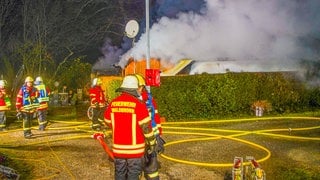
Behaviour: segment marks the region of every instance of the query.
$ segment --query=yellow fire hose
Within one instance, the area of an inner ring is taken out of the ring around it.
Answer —
[[[315,120],[319,122],[320,118],[314,117],[266,117],[268,118],[261,117],[258,118],[237,119],[227,120],[196,121],[186,122],[166,122],[162,123],[163,131],[164,134],[182,135],[195,135],[201,137],[197,138],[185,139],[167,142],[164,147],[167,147],[182,143],[205,141],[210,141],[217,140],[226,139],[239,142],[255,147],[264,151],[265,155],[261,159],[257,159],[257,162],[261,162],[265,161],[270,158],[271,154],[270,150],[258,144],[245,140],[239,138],[239,137],[251,134],[263,135],[281,138],[292,139],[297,139],[315,141],[319,141],[320,139],[319,137],[308,137],[287,135],[275,134],[271,132],[288,131],[288,128],[278,129],[270,129],[250,131],[244,130],[230,130],[226,129],[206,128],[192,128],[191,126],[195,124],[201,124],[224,123],[240,122],[251,121],[269,121],[285,119],[296,120]],[[192,165],[210,167],[232,167],[234,163],[214,163],[200,162],[190,161],[172,157],[165,153],[160,155],[162,157],[175,162],[187,164]],[[55,121],[60,123],[69,124],[66,126],[54,128],[52,127],[48,127],[48,130],[59,129],[74,129],[77,131],[81,131],[93,134],[93,130],[88,130],[89,125],[88,122],[77,122]],[[56,139],[50,139],[46,138],[41,141],[27,143],[26,145],[47,144],[51,148],[50,142],[61,141],[75,139],[88,138],[92,138],[86,134],[74,136],[64,137]],[[292,128],[291,131],[303,131],[319,129],[320,126],[311,126],[313,127]],[[55,155],[56,157],[62,165],[64,170],[69,174],[72,179],[76,178],[69,169],[62,162],[59,157]],[[1,148],[15,147],[16,146],[15,142],[6,142],[12,145],[4,145],[0,147]],[[214,134],[211,132],[234,133],[230,135],[224,135]],[[21,131],[16,129],[2,133],[4,134],[15,131]],[[29,161],[40,161],[42,160],[28,159],[23,159]],[[56,173],[47,177],[52,177],[56,176]],[[189,131],[187,132],[181,132],[181,130]],[[191,125],[189,127],[185,127],[185,125]],[[46,169],[51,169],[50,167],[46,167]],[[50,150],[55,154],[53,149]],[[201,132],[193,132],[195,131],[203,131]],[[184,125],[183,127],[178,125]],[[19,159],[18,157],[13,159]],[[109,133],[110,131],[106,132]]]
[[[215,128],[194,128],[178,126],[169,126],[172,125],[189,125],[200,124],[223,123],[241,122],[248,121],[267,121],[283,119],[298,120],[320,120],[320,118],[314,117],[268,117],[264,118],[261,117],[257,118],[238,119],[228,120],[221,120],[201,121],[179,122],[166,122],[162,124],[164,134],[190,135],[206,136],[201,138],[186,139],[180,140],[167,142],[164,147],[167,147],[181,143],[204,141],[209,141],[223,139],[227,139],[240,142],[248,145],[253,146],[266,152],[265,156],[261,159],[257,159],[257,162],[261,162],[265,161],[270,158],[271,154],[270,150],[258,144],[238,138],[235,138],[242,136],[250,134],[264,135],[269,136],[291,139],[309,140],[318,141],[320,140],[320,137],[309,137],[293,136],[269,133],[270,132],[288,131],[288,128],[284,129],[272,129],[251,131],[239,130],[213,129]],[[234,163],[210,163],[191,161],[181,159],[172,157],[164,153],[165,154],[161,154],[161,157],[175,162],[187,164],[192,165],[208,167],[232,167]],[[220,135],[208,133],[186,132],[181,132],[181,130],[195,131],[220,132],[237,133],[232,135]],[[302,131],[318,129],[320,128],[320,126],[312,126],[314,127],[294,128],[290,129],[290,131]],[[174,130],[176,129],[180,131],[166,131],[169,130]],[[250,163],[248,162],[243,164],[246,165]]]

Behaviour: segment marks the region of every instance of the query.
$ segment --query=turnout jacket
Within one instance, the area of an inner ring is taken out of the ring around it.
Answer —
[[[39,94],[36,88],[32,86],[33,87],[29,87],[25,85],[23,85],[21,89],[19,91],[17,95],[16,102],[16,109],[19,111],[30,112],[34,112],[39,106],[38,98]]]
[[[89,93],[91,101],[91,107],[95,108],[98,104],[99,107],[104,107],[106,104],[106,100],[104,92],[101,87],[102,86],[94,86],[89,89]]]
[[[38,84],[40,85],[36,85],[35,87],[38,91],[38,100],[40,104],[40,107],[39,105],[38,110],[44,110],[48,108],[48,105],[50,93],[51,93],[49,88],[44,84]]]
[[[11,104],[8,97],[7,96],[5,88],[0,88],[0,111],[10,110],[9,109],[9,107]]]
[[[151,126],[151,120],[145,103],[140,100],[132,95],[124,92],[119,96],[111,101],[104,115],[104,120],[109,126],[112,130],[113,144],[112,149],[115,157],[122,158],[138,158],[143,156],[145,151],[145,139],[147,143],[149,139],[154,138],[153,133]],[[147,127],[148,129],[146,132],[142,127]]]

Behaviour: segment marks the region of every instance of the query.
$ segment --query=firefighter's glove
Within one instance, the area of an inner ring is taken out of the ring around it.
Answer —
[[[160,136],[161,135],[157,135],[156,138],[156,142],[157,140],[156,144],[155,151],[159,154],[163,153],[165,149],[164,146],[165,142],[166,143]]]
[[[151,153],[155,152],[156,146],[156,140],[155,139],[151,141],[148,141],[147,144],[147,153],[149,154],[153,154]]]
[[[18,120],[22,120],[23,118],[23,116],[21,112],[19,110],[16,115],[16,116]]]
[[[147,153],[150,154],[154,153],[155,151],[155,145],[148,145],[147,149]]]

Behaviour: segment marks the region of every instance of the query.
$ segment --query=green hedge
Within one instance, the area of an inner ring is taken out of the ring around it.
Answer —
[[[110,101],[114,98],[119,95],[119,92],[115,92],[115,90],[121,86],[122,80],[117,79],[113,79],[115,80],[112,80],[106,84],[105,85],[105,89],[104,87],[106,94],[106,95],[108,99],[108,101]]]
[[[213,118],[243,116],[254,114],[252,107],[253,103],[259,100],[265,100],[271,104],[270,113],[276,113],[293,112],[301,110],[305,108],[307,102],[304,98],[304,94],[306,90],[303,84],[296,77],[294,73],[228,73],[213,75],[207,74],[187,76],[161,77],[161,86],[157,88],[153,86],[152,93],[158,102],[160,114],[170,120],[205,118]]]
[[[158,104],[160,114],[168,120],[204,119],[230,117],[237,117],[253,115],[254,111],[252,107],[255,102],[260,101],[267,102],[271,105],[265,110],[272,114],[299,112],[310,108],[310,102],[320,102],[319,91],[318,89],[311,91],[306,88],[302,81],[299,81],[295,73],[228,73],[224,74],[207,74],[184,76],[161,77],[161,87],[152,87],[151,91]],[[314,98],[318,92],[318,99]],[[119,86],[119,82],[113,84]],[[113,86],[112,89],[117,87]]]

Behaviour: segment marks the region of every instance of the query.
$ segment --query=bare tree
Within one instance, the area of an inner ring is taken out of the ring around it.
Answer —
[[[100,49],[103,45],[106,38],[112,39],[112,43],[116,45],[120,45],[124,36],[124,26],[129,19],[140,19],[144,14],[144,1],[138,0],[90,0],[86,1],[72,0],[63,1],[51,0],[0,0],[0,44],[1,48],[0,52],[5,51],[8,59],[5,63],[10,63],[16,73],[23,63],[24,67],[23,71],[25,75],[29,74],[33,76],[40,75],[50,78],[59,78],[51,75],[54,74],[71,60],[80,57],[85,61],[93,64],[101,55]],[[6,71],[2,61],[0,61],[0,69]]]
[[[7,45],[9,41],[14,41],[13,38],[17,36],[17,32],[19,28],[18,17],[17,9],[19,9],[19,1],[5,0],[1,0],[0,3],[0,52],[4,53],[6,50],[11,48],[12,47]]]

